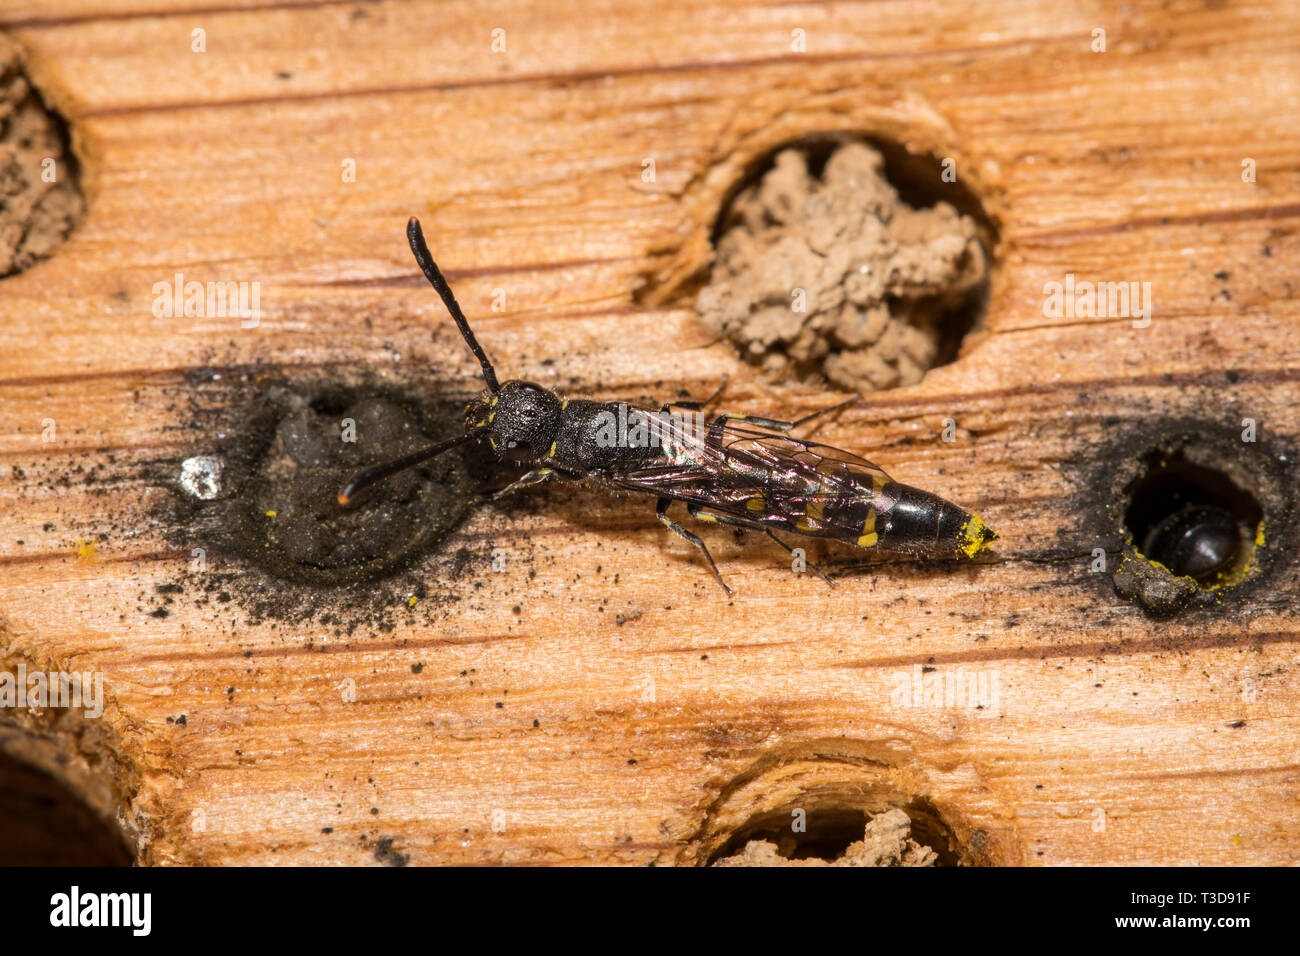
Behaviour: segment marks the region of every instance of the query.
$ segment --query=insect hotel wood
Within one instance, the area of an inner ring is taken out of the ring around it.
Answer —
[[[13,145],[40,227],[4,222],[11,275],[1,280],[0,671],[102,686],[102,714],[36,696],[0,708],[0,774],[14,794],[61,790],[100,857],[154,864],[706,863],[840,858],[855,841],[911,840],[882,862],[993,864],[1291,864],[1299,856],[1295,461],[1300,437],[1298,275],[1300,9],[1279,0],[1248,5],[874,4],[580,3],[549,11],[427,2],[278,5],[17,0],[6,5],[13,125],[38,106],[67,121],[66,149],[44,187],[30,134]],[[791,433],[853,454],[984,519],[999,535],[969,557],[900,555],[796,535],[792,557],[760,532],[691,522],[734,595],[718,589],[698,548],[664,530],[646,499],[561,481],[492,498],[514,474],[471,442],[376,484],[350,509],[335,500],[349,476],[461,433],[482,372],[411,258],[401,230],[413,214],[499,372],[574,399],[651,406],[722,394],[708,409],[792,421],[845,401],[861,378],[865,395]],[[727,212],[766,229],[797,181],[814,181],[798,209],[855,216],[853,177],[825,144],[867,143],[902,205],[871,227],[893,262],[879,287],[844,249],[862,234],[732,239]],[[704,291],[717,258],[733,280],[813,291],[806,314],[729,311],[739,299]],[[924,342],[907,331],[936,299],[905,284],[919,274],[950,276],[967,325]],[[787,278],[808,256],[835,266],[834,281]]]

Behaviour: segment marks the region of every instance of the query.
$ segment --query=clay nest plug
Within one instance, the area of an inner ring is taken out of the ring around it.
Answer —
[[[48,109],[26,75],[21,47],[0,33],[0,278],[21,272],[56,250],[84,215],[85,203],[78,181],[78,165],[70,149],[65,121]]]
[[[988,282],[989,262],[976,221],[942,200],[924,209],[907,204],[886,177],[884,155],[866,142],[849,142],[834,149],[818,174],[807,150],[792,146],[777,154],[774,165],[756,183],[740,190],[722,221],[711,282],[699,294],[696,307],[707,326],[731,339],[744,357],[774,378],[816,381],[822,377],[847,390],[876,390],[916,384],[929,368],[952,361]]]

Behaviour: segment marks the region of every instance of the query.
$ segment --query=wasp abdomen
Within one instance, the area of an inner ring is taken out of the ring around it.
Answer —
[[[962,554],[972,557],[998,536],[978,516],[932,493],[906,485],[890,482],[880,489],[876,527],[878,537],[877,546],[885,550],[923,555]]]

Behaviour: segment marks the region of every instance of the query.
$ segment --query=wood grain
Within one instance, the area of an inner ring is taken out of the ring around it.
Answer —
[[[1174,419],[1235,431],[1250,416],[1272,450],[1300,442],[1300,129],[1300,9],[1286,2],[949,2],[496,4],[9,0],[0,21],[27,49],[33,79],[70,121],[89,203],[86,219],[55,256],[4,282],[0,300],[0,664],[102,672],[110,703],[102,720],[6,710],[0,723],[37,730],[51,751],[70,755],[135,842],[143,863],[394,863],[389,848],[415,863],[680,863],[704,861],[753,816],[793,805],[921,801],[944,821],[972,863],[1288,864],[1300,857],[1300,701],[1295,541],[1270,541],[1270,586],[1170,620],[1150,619],[1088,569],[1105,509],[1123,506],[1103,476]],[[898,477],[981,511],[1002,535],[995,561],[960,568],[923,566],[811,546],[841,580],[833,593],[762,541],[704,531],[738,597],[725,601],[688,545],[660,529],[648,504],[565,488],[473,514],[452,542],[480,561],[504,547],[508,569],[458,579],[455,611],[321,642],[323,626],[256,619],[243,593],[275,584],[253,568],[228,563],[233,601],[197,605],[190,589],[157,618],[157,585],[177,580],[191,559],[157,518],[181,459],[204,447],[189,415],[196,369],[258,366],[290,378],[363,368],[407,384],[426,360],[468,393],[476,373],[402,242],[406,216],[421,215],[435,253],[501,372],[601,398],[707,392],[729,372],[728,407],[794,417],[834,398],[810,389],[768,387],[698,325],[690,299],[718,204],[747,165],[782,140],[833,129],[864,130],[951,157],[1001,226],[1001,246],[985,332],[917,387],[871,395],[818,430],[818,439],[867,454]],[[1043,285],[1066,275],[1153,284],[1153,322],[1044,316]],[[261,282],[262,321],[153,316],[151,287],[178,272],[195,279]],[[940,677],[997,675],[997,708],[901,704],[894,693],[918,668]],[[192,29],[206,30],[207,53],[191,53]],[[945,418],[958,422],[957,442],[939,441]],[[793,29],[807,31],[807,53],[791,52]],[[507,53],[490,49],[495,27],[506,29]],[[657,182],[641,182],[645,157],[656,159]],[[1090,50],[1096,27],[1107,30],[1107,52]]]

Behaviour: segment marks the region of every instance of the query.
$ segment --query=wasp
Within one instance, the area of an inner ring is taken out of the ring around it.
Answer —
[[[348,506],[362,489],[465,443],[486,440],[499,459],[532,469],[498,495],[555,477],[593,482],[618,492],[636,492],[656,497],[656,517],[667,528],[700,549],[711,572],[728,595],[732,595],[705,543],[667,514],[673,502],[682,502],[690,516],[701,521],[764,532],[789,553],[795,551],[777,535],[777,531],[921,557],[972,557],[998,536],[976,515],[932,493],[894,481],[883,469],[860,457],[824,444],[790,437],[792,429],[855,401],[857,397],[791,422],[722,412],[711,418],[702,412],[725,388],[704,400],[671,402],[658,407],[565,398],[537,383],[520,380],[501,382],[431,254],[417,218],[411,218],[406,236],[418,265],[440,297],[480,367],[487,388],[466,407],[464,432],[408,456],[367,469],[352,477],[338,494],[339,505]],[[808,565],[833,587],[831,577]]]

